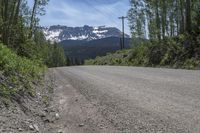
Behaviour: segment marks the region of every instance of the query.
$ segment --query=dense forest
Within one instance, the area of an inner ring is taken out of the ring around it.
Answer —
[[[132,41],[132,49],[130,50],[119,51],[114,54],[108,54],[108,56],[100,58],[99,56],[96,60],[90,60],[86,61],[86,64],[113,65],[125,65],[148,66],[161,66],[178,68],[182,68],[193,69],[200,68],[200,0],[136,0],[130,0],[131,7],[128,13],[128,18],[132,35],[132,38],[148,39],[148,41],[138,42]]]
[[[62,49],[56,46],[58,45],[55,44],[50,44],[52,43],[46,41],[44,36],[42,32],[37,28],[39,23],[39,19],[38,17],[42,15],[45,15],[45,7],[48,3],[48,0],[34,0],[34,2],[33,7],[29,7],[27,3],[27,0],[1,0],[0,3],[1,3],[0,18],[0,34],[1,38],[0,39],[2,43],[12,50],[17,53],[17,55],[29,58],[29,59],[38,60],[42,61],[42,62],[50,67],[55,66],[63,65],[65,64],[64,57],[62,54]]]
[[[39,16],[45,15],[45,7],[48,3],[48,0],[34,0],[32,7],[28,6],[28,0],[0,0],[0,62],[0,98],[4,97],[8,98],[18,93],[22,94],[28,91],[32,96],[34,93],[34,88],[33,83],[39,81],[40,81],[40,77],[44,71],[46,67],[53,67],[66,65],[66,59],[64,54],[64,50],[57,45],[50,42],[46,41],[44,36],[42,32],[37,28],[39,23]]]

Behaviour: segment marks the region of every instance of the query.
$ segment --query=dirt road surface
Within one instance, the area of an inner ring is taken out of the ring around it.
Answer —
[[[59,106],[60,113],[59,115],[60,119],[54,124],[60,129],[59,132],[68,133],[200,133],[200,71],[186,70],[179,70],[155,68],[120,67],[112,66],[81,66],[79,67],[70,67],[56,68],[52,69],[56,79],[55,100]]]

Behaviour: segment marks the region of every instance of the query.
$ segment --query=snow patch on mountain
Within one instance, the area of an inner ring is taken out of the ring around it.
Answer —
[[[46,38],[46,40],[55,41],[55,42],[59,42],[62,40],[59,39],[60,33],[63,31],[60,29],[52,31],[48,31],[50,30],[47,28],[43,30],[44,34]]]
[[[100,34],[108,32],[108,30],[101,30],[95,29],[94,28],[93,33],[98,34]]]
[[[84,40],[88,38],[89,37],[84,35],[78,36],[72,36],[71,34],[71,37],[67,39],[70,40]]]

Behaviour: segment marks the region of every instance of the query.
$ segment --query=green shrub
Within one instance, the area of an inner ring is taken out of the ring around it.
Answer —
[[[185,35],[181,35],[175,38],[166,38],[160,41],[156,40],[154,40],[144,41],[139,44],[133,46],[130,50],[126,50],[118,51],[112,54],[106,54],[108,55],[102,57],[98,57],[95,59],[86,61],[86,64],[93,65],[124,65],[131,66],[129,65],[136,66],[159,66],[179,68],[192,69],[199,69],[200,67],[200,35],[195,38],[191,37],[193,36]]]
[[[0,44],[0,71],[1,73],[0,78],[4,79],[3,80],[1,85],[0,83],[0,96],[3,97],[9,97],[16,94],[17,93],[21,92],[22,93],[27,92],[33,94],[34,92],[34,90],[32,86],[32,82],[33,82],[40,77],[40,75],[44,72],[45,68],[41,62],[36,60],[32,60],[32,61],[24,57],[20,57],[5,46],[2,44]]]
[[[192,59],[186,59],[186,60],[183,65],[185,67],[183,68],[190,69],[197,69],[195,68],[199,67],[200,63],[200,61],[199,61],[194,58],[190,58]]]
[[[130,54],[132,55],[128,56],[129,57],[129,61],[134,65],[138,66],[139,65],[147,65],[148,63],[149,58],[148,56],[149,50],[148,52],[148,47],[149,43],[143,43],[140,45],[138,45],[134,47],[133,48]]]

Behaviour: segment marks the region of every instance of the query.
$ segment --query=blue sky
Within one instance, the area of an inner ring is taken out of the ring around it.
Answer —
[[[129,0],[50,0],[50,1],[46,8],[46,15],[41,17],[40,18],[40,25],[45,26],[55,25],[60,24],[58,25],[74,26],[72,27],[79,26],[87,25],[94,26],[103,26],[103,25],[107,26],[111,26],[119,28],[121,31],[121,20],[118,19],[118,17],[123,15],[123,16],[127,15],[127,11],[129,10]],[[125,32],[129,34],[129,30],[128,23],[126,20],[125,27]],[[28,0],[30,5],[33,0]]]

